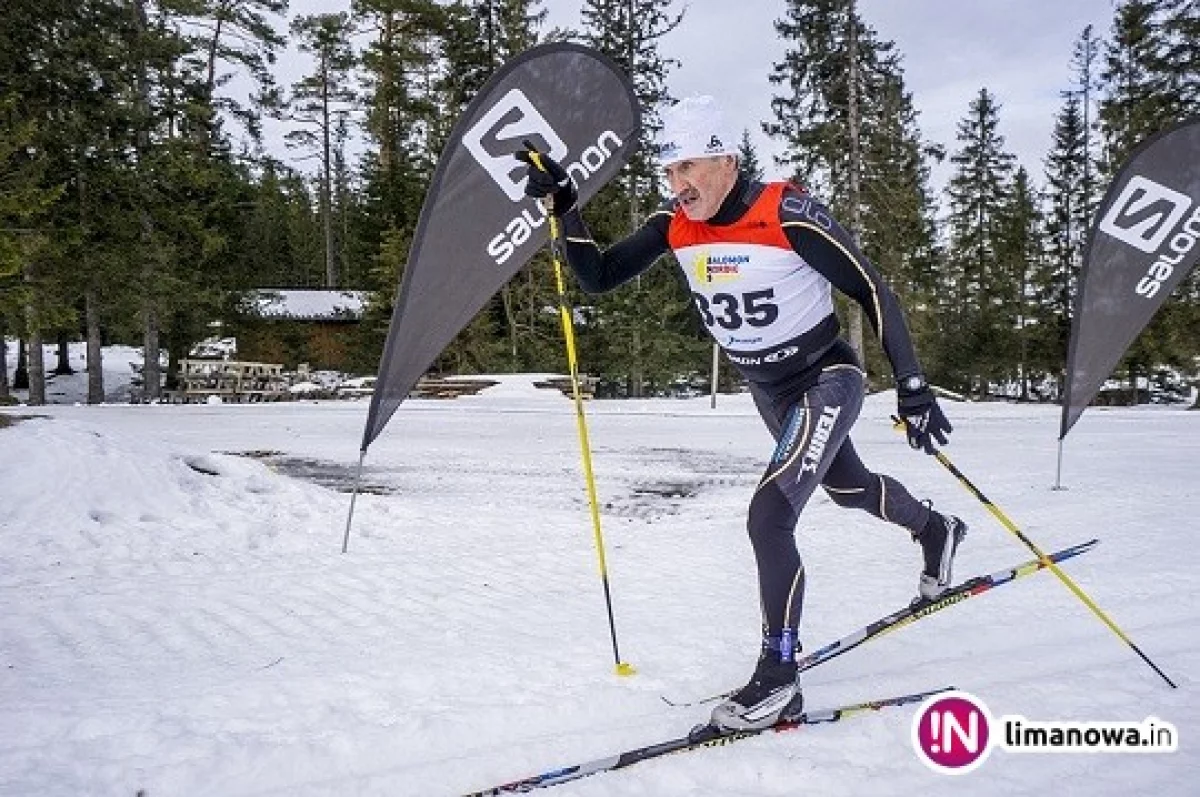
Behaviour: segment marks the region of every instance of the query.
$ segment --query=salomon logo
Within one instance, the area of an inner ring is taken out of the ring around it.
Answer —
[[[569,152],[566,144],[521,90],[514,88],[502,97],[463,137],[463,143],[477,161],[482,165],[511,201],[518,202],[524,199],[525,166],[514,159],[513,154],[522,148],[522,139],[529,139],[535,143],[544,142],[543,151],[556,161],[562,161]]]
[[[528,201],[524,191],[527,167],[513,156],[523,148],[522,140],[528,139],[544,153],[560,163],[579,188],[591,180],[625,143],[612,129],[600,132],[595,142],[583,148],[574,161],[566,162],[570,148],[520,89],[512,89],[477,122],[463,137],[464,146],[485,169],[514,204]],[[531,239],[533,231],[545,224],[546,212],[542,206],[534,204],[534,210],[523,208],[505,225],[504,230],[488,241],[486,251],[497,265],[502,265],[515,254],[516,250]]]
[[[1100,231],[1104,232],[1128,245],[1147,253],[1155,253],[1173,231],[1193,202],[1190,197],[1141,176],[1133,176],[1099,226]]]
[[[505,225],[504,230],[489,240],[485,250],[497,265],[502,265],[512,257],[518,249],[531,239],[534,231],[545,223],[547,211],[541,203],[530,203],[534,209],[523,208]],[[604,130],[598,137],[595,143],[584,148],[575,161],[563,164],[564,168],[578,187],[585,186],[624,144],[613,130]],[[516,201],[526,200],[522,181],[516,183]],[[520,166],[522,176],[525,167],[510,155],[507,160]],[[552,148],[550,157],[556,157]]]
[[[1157,294],[1164,283],[1172,278],[1176,269],[1190,254],[1200,239],[1200,208],[1199,206],[1171,237],[1166,248],[1159,253],[1135,288],[1137,294],[1146,298],[1151,298]]]

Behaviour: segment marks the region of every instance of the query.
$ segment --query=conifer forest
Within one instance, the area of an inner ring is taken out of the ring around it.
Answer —
[[[42,350],[85,340],[90,359],[112,342],[144,348],[148,391],[169,383],[191,347],[220,328],[235,335],[248,292],[264,289],[341,289],[367,293],[365,316],[354,332],[353,370],[374,374],[426,189],[452,125],[494,69],[545,40],[573,40],[601,50],[630,75],[644,112],[641,148],[624,172],[587,206],[584,214],[601,246],[628,235],[666,195],[653,144],[677,62],[662,51],[684,18],[706,5],[675,0],[583,0],[575,28],[549,27],[544,0],[354,0],[337,13],[299,14],[284,0],[5,0],[0,6],[0,345],[27,350],[30,404],[55,362]],[[1087,237],[1108,181],[1135,146],[1160,130],[1200,113],[1200,7],[1195,0],[1118,0],[1107,29],[1083,28],[1061,60],[1071,68],[1056,114],[1044,121],[1049,154],[1040,162],[1022,162],[1005,146],[1003,101],[985,84],[961,111],[954,140],[930,141],[905,78],[903,51],[880,35],[856,0],[777,0],[774,28],[787,53],[762,77],[772,90],[769,115],[752,123],[783,155],[758,153],[747,128],[740,163],[749,174],[789,176],[827,201],[900,297],[930,381],[969,396],[1052,402],[1060,398],[1071,320]],[[675,269],[660,264],[626,289],[594,298],[569,285],[582,371],[598,378],[601,396],[669,395],[707,385],[713,352]],[[527,264],[461,332],[433,366],[437,374],[567,371],[551,256],[544,251]],[[1169,391],[1200,378],[1200,269],[1177,288],[1127,353],[1115,377],[1157,380]],[[844,305],[843,327],[862,343],[874,387],[891,387],[891,375],[871,331]],[[102,372],[89,373],[89,400],[103,401]],[[303,69],[283,70],[280,59],[288,52],[303,55]],[[945,187],[932,187],[933,164],[950,169]],[[14,389],[0,368],[0,400]]]

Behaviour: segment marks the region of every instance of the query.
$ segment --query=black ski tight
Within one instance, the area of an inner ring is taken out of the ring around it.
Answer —
[[[893,478],[869,471],[861,461],[848,435],[863,405],[865,380],[861,371],[850,365],[836,365],[823,370],[814,386],[789,407],[776,407],[772,399],[757,388],[752,388],[756,406],[778,445],[749,505],[748,528],[757,564],[765,634],[778,636],[785,627],[797,630],[803,605],[804,573],[794,534],[799,516],[819,484],[839,506],[863,510],[914,532],[923,528],[930,511]]]

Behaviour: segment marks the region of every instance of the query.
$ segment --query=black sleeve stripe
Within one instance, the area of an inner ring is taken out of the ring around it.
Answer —
[[[836,247],[857,270],[870,289],[875,316],[877,323],[873,324],[882,344],[884,328],[882,309],[877,286],[856,258],[843,244],[820,227],[811,223],[790,221],[781,223],[783,227],[798,227],[817,233]]]

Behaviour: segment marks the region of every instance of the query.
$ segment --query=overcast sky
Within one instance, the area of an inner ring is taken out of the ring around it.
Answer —
[[[1098,35],[1107,37],[1113,13],[1112,0],[859,0],[860,13],[881,39],[893,41],[903,56],[906,84],[913,95],[923,136],[947,147],[948,154],[957,150],[956,127],[980,89],[986,86],[1001,102],[1001,131],[1006,143],[1039,182],[1056,112],[1062,106],[1061,91],[1071,86],[1071,50],[1085,26],[1092,23]],[[667,81],[674,97],[704,92],[720,98],[729,115],[754,134],[768,178],[780,176],[768,156],[778,151],[760,132],[760,123],[771,118],[770,100],[773,88],[767,81],[773,64],[781,60],[787,44],[778,40],[773,23],[785,14],[785,0],[689,0],[682,24],[661,41],[661,53],[682,62]],[[546,0],[549,26],[579,27],[581,0]],[[940,187],[949,174],[948,164],[934,169],[934,183]],[[684,0],[674,1],[672,8],[684,9]]]
[[[949,154],[957,150],[956,127],[980,89],[986,86],[1000,101],[1000,132],[1009,148],[1040,183],[1055,114],[1063,102],[1059,93],[1071,85],[1071,52],[1083,28],[1091,23],[1099,36],[1107,38],[1113,14],[1113,0],[859,0],[860,13],[882,40],[894,41],[903,58],[906,84],[913,96],[924,138],[945,146]],[[782,176],[771,161],[777,149],[761,132],[760,122],[770,119],[772,88],[767,79],[773,64],[781,59],[787,45],[777,39],[773,22],[785,15],[785,0],[673,0],[672,9],[687,9],[682,24],[660,42],[661,53],[682,63],[668,78],[668,87],[675,98],[704,92],[718,97],[739,127],[750,128],[768,177]],[[582,0],[544,0],[542,7],[549,11],[546,27],[581,27]],[[330,12],[346,9],[350,0],[291,0],[292,15]],[[933,168],[934,187],[939,189],[951,172],[948,163]],[[291,56],[282,66],[280,80],[296,79],[290,68],[300,56]]]

